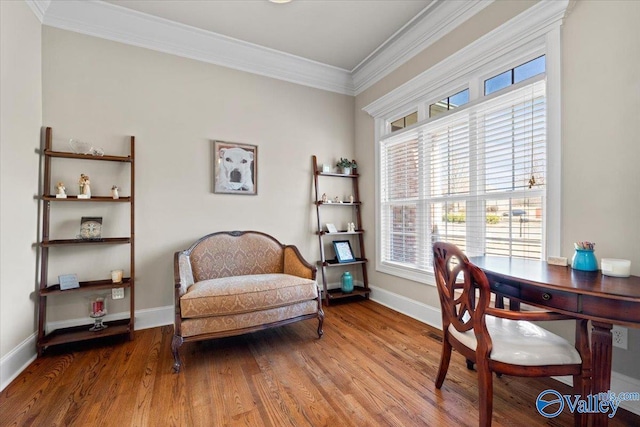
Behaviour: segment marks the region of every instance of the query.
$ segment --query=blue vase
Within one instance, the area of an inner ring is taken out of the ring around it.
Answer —
[[[587,271],[598,271],[598,266],[597,261],[593,250],[587,249],[576,249],[572,259],[572,268],[576,270]]]
[[[354,288],[353,283],[353,279],[350,273],[351,272],[344,272],[341,278],[341,291],[344,293],[350,293],[352,292]]]

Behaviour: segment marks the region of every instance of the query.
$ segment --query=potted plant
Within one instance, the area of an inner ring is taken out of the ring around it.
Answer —
[[[355,160],[349,160],[345,158],[339,158],[341,159],[337,162],[336,166],[341,169],[342,173],[343,174],[348,175],[352,173],[352,170],[357,168],[357,164]]]

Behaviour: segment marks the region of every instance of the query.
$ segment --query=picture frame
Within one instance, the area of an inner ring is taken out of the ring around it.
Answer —
[[[214,167],[213,180],[214,193],[221,194],[257,195],[257,184],[258,146],[254,145],[213,140],[213,163]]]
[[[98,240],[102,239],[102,227],[103,221],[102,217],[81,217],[80,230],[79,238],[83,240]]]
[[[352,262],[356,261],[349,240],[341,240],[337,241],[332,241],[336,257],[339,263],[345,263]]]
[[[78,279],[76,274],[64,274],[58,276],[59,282],[60,290],[65,290],[79,288],[80,286]]]
[[[330,233],[337,233],[338,231],[335,225],[331,223],[326,223],[327,232]]]

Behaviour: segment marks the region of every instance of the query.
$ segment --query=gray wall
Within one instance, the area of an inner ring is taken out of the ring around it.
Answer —
[[[25,2],[1,2],[0,4],[0,96],[0,306],[0,357],[5,355],[29,337],[34,332],[35,318],[36,260],[37,252],[35,245],[38,234],[38,203],[34,196],[38,193],[38,179],[39,157],[34,150],[39,147],[41,119],[42,115],[41,24]],[[1,381],[5,380],[3,371]]]

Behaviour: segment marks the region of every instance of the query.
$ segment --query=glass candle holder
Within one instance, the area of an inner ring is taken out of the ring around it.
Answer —
[[[111,277],[112,283],[122,283],[123,279],[123,270],[119,269],[117,270],[112,270],[111,273]]]
[[[353,280],[352,276],[350,272],[344,272],[341,278],[341,291],[344,293],[349,293],[353,292],[354,289]]]
[[[90,317],[94,319],[94,325],[88,330],[93,331],[99,331],[107,328],[108,326],[103,323],[103,318],[107,313],[106,303],[106,299],[102,296],[97,296],[91,298],[89,303]]]

